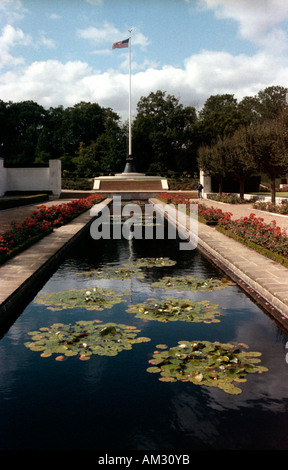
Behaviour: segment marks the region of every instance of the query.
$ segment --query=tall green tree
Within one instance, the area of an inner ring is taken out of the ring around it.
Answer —
[[[216,143],[212,145],[203,145],[199,147],[198,152],[198,163],[200,168],[208,175],[215,178],[218,183],[218,191],[221,196],[223,192],[223,184],[224,178],[228,176],[227,163],[228,158],[227,147],[226,143],[223,139],[219,139]]]
[[[288,169],[288,122],[287,113],[276,119],[270,120],[266,120],[254,126],[253,127],[252,145],[253,149],[253,157],[260,172],[264,173],[270,178],[271,188],[271,201],[275,204],[276,196],[276,178],[287,175]]]
[[[209,96],[201,110],[200,109],[199,116],[198,127],[200,140],[203,145],[211,145],[216,144],[218,140],[233,134],[238,127],[242,124],[241,115],[236,98],[231,94],[218,95]]]
[[[270,120],[278,118],[287,108],[287,88],[279,86],[271,86],[259,91],[255,96],[244,97],[240,102],[238,107],[242,117],[243,124],[249,125],[263,122],[268,119]]]
[[[276,119],[280,117],[283,112],[287,109],[287,98],[286,100],[287,92],[287,88],[280,86],[270,86],[263,90],[260,90],[256,96],[256,103],[255,108],[261,122],[267,120]]]
[[[224,140],[226,151],[227,176],[239,181],[240,197],[244,199],[245,183],[249,177],[257,172],[258,167],[254,158],[253,157],[252,132],[251,127],[242,126],[231,136],[225,138]]]
[[[166,95],[166,93],[159,90],[155,93],[151,93],[146,97],[142,97],[138,103],[137,108],[137,114],[133,126],[133,152],[136,157],[136,164],[138,171],[149,171],[153,167],[158,169],[158,171],[167,172],[167,170],[182,171],[185,169],[192,172],[195,167],[196,162],[193,136],[195,123],[197,118],[195,109],[191,107],[184,108],[177,98],[172,95]]]
[[[45,120],[44,125],[39,135],[36,153],[38,158],[41,159],[41,155],[46,155],[46,160],[55,158],[59,158],[63,155],[68,153],[65,144],[66,139],[66,135],[69,130],[68,125],[65,119],[65,111],[62,105],[57,107],[50,107],[46,112]]]
[[[17,163],[34,162],[36,155],[36,150],[39,136],[45,123],[46,112],[44,108],[33,101],[24,101],[17,103],[9,103],[6,107],[6,134],[4,137],[3,150],[5,161],[9,163]]]

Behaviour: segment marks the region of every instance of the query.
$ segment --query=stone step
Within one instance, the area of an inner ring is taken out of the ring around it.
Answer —
[[[147,191],[151,190],[156,191],[162,191],[162,185],[161,180],[107,180],[105,181],[101,180],[99,190],[106,191]]]

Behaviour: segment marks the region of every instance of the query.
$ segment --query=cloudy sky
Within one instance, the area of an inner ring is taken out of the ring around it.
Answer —
[[[129,49],[112,49],[112,43],[129,38],[128,30],[132,28],[132,114],[135,115],[136,106],[141,96],[146,96],[152,91],[162,90],[174,95],[186,106],[191,105],[200,110],[209,95],[232,93],[239,101],[242,97],[253,95],[270,85],[288,86],[288,0],[0,0],[0,100],[13,102],[33,100],[47,108],[60,105],[64,107],[73,106],[81,101],[96,102],[105,107],[110,107],[124,119],[128,116],[129,64]]]

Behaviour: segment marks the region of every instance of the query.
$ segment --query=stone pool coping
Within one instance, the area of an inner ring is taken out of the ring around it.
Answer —
[[[94,210],[93,217],[91,217],[89,209],[68,223],[60,227],[54,229],[52,233],[47,235],[33,245],[4,263],[0,268],[0,327],[4,328],[14,321],[25,305],[29,302],[57,268],[67,254],[70,249],[89,228],[94,218],[106,205],[110,204],[112,199],[108,198],[93,206]]]
[[[234,281],[263,309],[286,329],[288,330],[288,269],[234,240],[217,231],[215,227],[209,226],[200,222],[198,225],[198,242],[197,247],[211,262],[219,267],[223,271]],[[186,227],[186,214],[182,212],[174,210],[174,224],[179,225],[179,229]],[[166,204],[158,199],[152,198],[148,201],[161,210]],[[173,218],[173,212],[168,215]]]

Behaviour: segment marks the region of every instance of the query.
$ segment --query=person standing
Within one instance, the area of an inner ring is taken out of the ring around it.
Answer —
[[[203,187],[201,183],[200,184],[200,180],[197,185],[198,197],[200,200],[202,197],[202,193]]]

